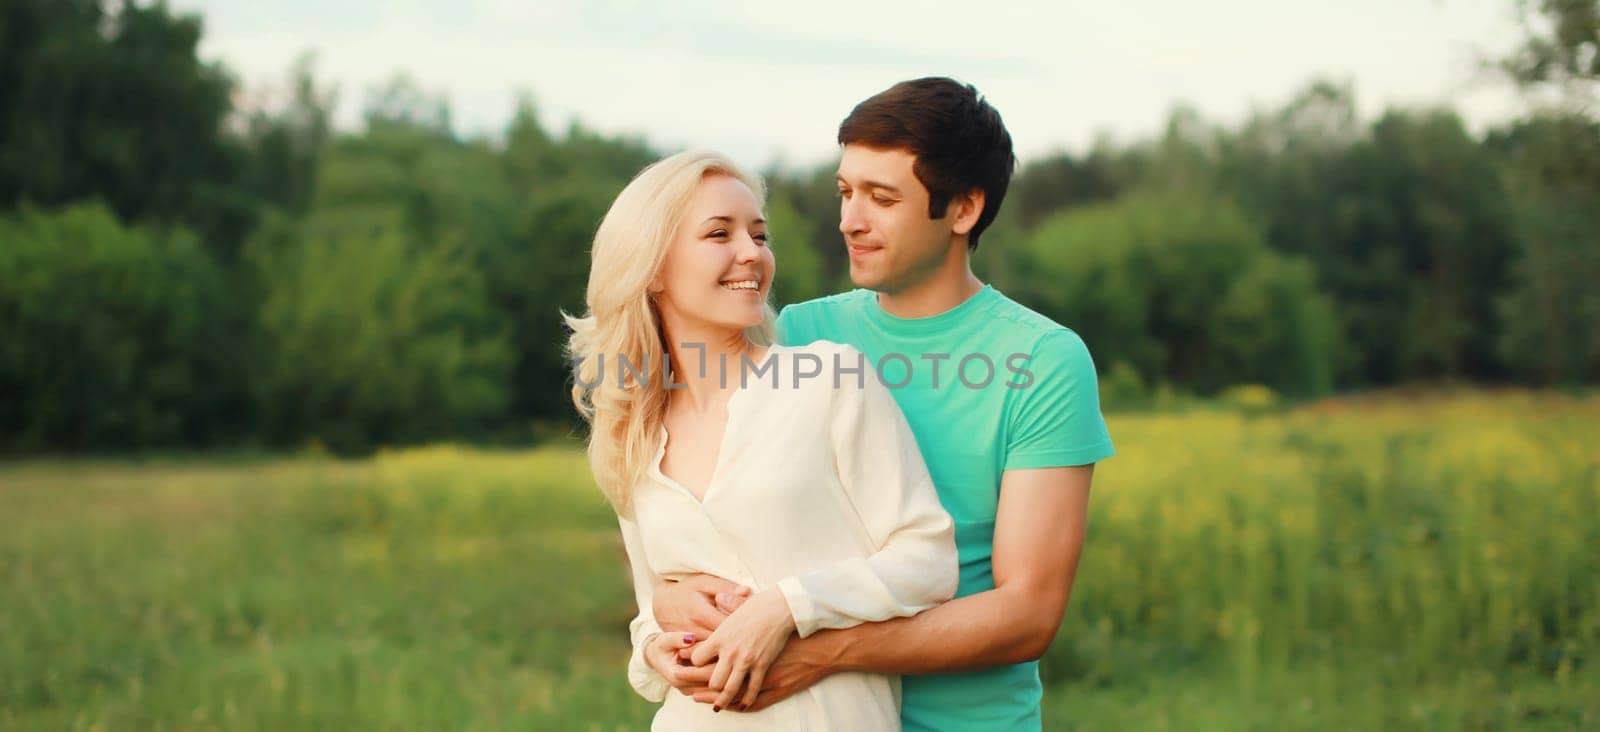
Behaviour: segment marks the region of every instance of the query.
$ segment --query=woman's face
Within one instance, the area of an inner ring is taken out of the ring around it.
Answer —
[[[767,246],[767,226],[754,193],[741,181],[725,174],[706,175],[689,202],[669,248],[658,281],[658,302],[665,318],[699,323],[721,329],[740,330],[762,323],[766,298],[775,268],[773,254]]]

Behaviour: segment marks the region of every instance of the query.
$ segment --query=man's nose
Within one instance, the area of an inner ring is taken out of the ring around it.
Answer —
[[[858,205],[849,199],[841,201],[839,230],[844,234],[860,233],[866,230],[866,219],[862,216]]]

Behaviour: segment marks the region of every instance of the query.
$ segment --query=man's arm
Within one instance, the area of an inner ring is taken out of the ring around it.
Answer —
[[[1087,503],[1094,465],[1005,471],[1002,480],[992,556],[995,589],[956,599],[912,617],[821,632],[804,639],[793,639],[769,672],[755,710],[810,686],[833,672],[856,671],[892,674],[946,673],[1018,663],[1040,658],[1054,639],[1067,606],[1085,535]],[[679,669],[679,684],[694,683],[702,669]]]
[[[708,637],[720,626],[721,622],[751,595],[751,589],[714,575],[696,574],[677,580],[663,580],[655,586],[652,596],[654,618],[662,629],[670,632],[693,633],[703,638]]]

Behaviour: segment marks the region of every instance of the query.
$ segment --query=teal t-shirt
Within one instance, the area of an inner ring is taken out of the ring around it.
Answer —
[[[1115,453],[1100,411],[1095,369],[1086,346],[1074,332],[1025,307],[987,285],[964,303],[935,317],[902,319],[885,312],[871,290],[858,290],[787,306],[778,319],[779,341],[788,346],[826,340],[851,345],[865,354],[867,379],[876,372],[893,393],[916,438],[942,502],[953,518],[960,561],[959,597],[993,589],[992,544],[1002,474],[1005,470],[1091,464]],[[1036,661],[963,674],[904,677],[902,717],[906,730],[998,730],[1039,729],[1042,689]],[[853,369],[858,363],[823,367]]]

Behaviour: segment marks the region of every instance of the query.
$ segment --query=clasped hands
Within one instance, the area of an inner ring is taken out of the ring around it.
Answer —
[[[784,595],[775,587],[758,593],[715,576],[697,575],[677,581],[667,581],[657,586],[652,602],[655,619],[665,632],[654,637],[645,648],[645,660],[678,691],[698,702],[713,704],[713,710],[758,711],[813,684],[821,675],[805,672],[801,663],[776,664],[796,628]]]

